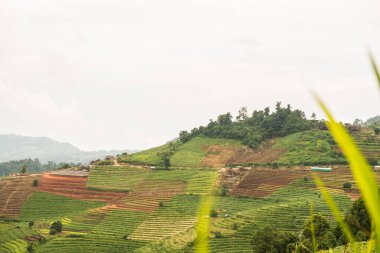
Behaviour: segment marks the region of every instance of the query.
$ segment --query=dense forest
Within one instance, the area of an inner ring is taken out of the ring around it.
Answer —
[[[324,122],[316,120],[314,112],[312,115],[312,119],[307,119],[304,112],[298,109],[293,110],[291,106],[282,107],[280,102],[276,103],[275,110],[271,112],[269,107],[259,111],[256,110],[250,115],[246,107],[242,107],[239,111],[235,121],[230,113],[219,115],[216,121],[211,120],[207,126],[201,126],[190,131],[181,131],[179,135],[180,142],[186,142],[192,138],[199,135],[204,135],[209,137],[234,139],[241,140],[243,144],[253,148],[258,147],[263,141],[271,138],[285,136],[297,132],[319,128],[324,128],[325,126]]]
[[[21,172],[25,167],[26,173],[36,173],[46,171],[53,170],[64,167],[68,167],[70,165],[63,163],[57,163],[50,161],[46,164],[42,164],[38,159],[22,159],[24,160],[12,161],[0,163],[0,176],[4,176],[8,175],[12,173],[16,173]]]

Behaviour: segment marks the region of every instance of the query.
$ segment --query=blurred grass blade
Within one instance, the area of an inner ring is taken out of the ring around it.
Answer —
[[[350,165],[351,171],[360,190],[369,213],[374,221],[376,240],[375,239],[376,252],[380,252],[380,201],[377,183],[371,168],[368,164],[366,158],[364,157],[347,131],[341,124],[337,123],[327,108],[319,97],[315,95],[316,99],[326,115],[328,119],[326,123],[329,129],[331,134],[341,149]]]
[[[343,217],[340,212],[334,200],[326,188],[323,182],[316,174],[312,174],[315,183],[322,194],[330,209],[338,223],[349,242],[353,245],[355,241],[354,237],[351,232],[347,225],[344,221]],[[354,252],[358,252],[357,248],[355,246],[354,248]]]
[[[196,253],[209,253],[208,239],[209,231],[210,217],[210,213],[212,205],[212,196],[210,195],[204,195],[201,200],[201,201],[198,212],[197,219],[197,224],[196,228],[197,232],[196,247]]]
[[[375,60],[371,53],[369,55],[371,62],[372,67],[378,82],[379,88],[380,86],[380,73]]]
[[[310,227],[312,238],[313,252],[317,252],[317,245],[315,233],[314,222],[314,204],[315,203],[311,202],[310,209]]]

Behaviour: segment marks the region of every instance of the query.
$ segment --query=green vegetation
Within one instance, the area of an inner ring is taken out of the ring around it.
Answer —
[[[334,150],[332,145],[334,142],[328,131],[315,130],[311,131],[306,131],[292,134],[282,138],[279,138],[273,148],[281,148],[289,150],[277,160],[278,163],[289,164],[306,164],[304,165],[313,164],[329,164],[344,163],[345,161],[341,153]]]
[[[193,138],[179,147],[171,158],[171,162],[173,166],[182,167],[195,167],[199,166],[201,161],[206,155],[209,147],[213,145],[228,146],[237,146],[237,147],[241,146],[240,141],[235,140],[223,139],[218,139],[200,136]]]
[[[41,164],[41,162],[37,159],[23,159],[25,160],[13,161],[12,161],[0,163],[0,177],[8,175],[12,173],[37,173],[45,171],[54,170],[60,168],[65,164],[61,163],[57,164],[53,162],[49,162],[46,164]]]
[[[149,174],[149,170],[141,168],[121,166],[122,167],[112,166],[106,167],[96,167],[91,169],[87,183],[87,188],[96,190],[109,191],[130,191]]]
[[[123,155],[118,158],[118,161],[121,162],[136,164],[149,165],[162,165],[162,158],[160,157],[160,153],[164,152],[169,147],[169,143],[161,146],[146,150],[128,155]]]
[[[46,220],[48,221],[58,219],[70,215],[78,214],[87,210],[87,209],[100,207],[104,205],[104,203],[96,202],[85,201],[75,200],[67,197],[41,192],[35,192],[26,202],[21,209],[21,213],[20,218],[25,221],[36,220]]]
[[[208,125],[192,129],[190,133],[186,131],[181,131],[179,135],[180,140],[184,143],[199,135],[204,135],[208,137],[217,138],[234,139],[242,141],[243,144],[255,149],[265,140],[271,139],[275,137],[285,136],[293,133],[318,128],[325,123],[314,120],[307,120],[303,111],[299,110],[292,110],[291,106],[281,107],[281,102],[277,102],[275,109],[272,113],[268,106],[264,110],[256,111],[249,115],[246,107],[241,108],[235,122],[232,119],[232,115],[228,113],[218,116],[217,121],[211,120]]]
[[[0,221],[0,252],[8,253],[19,252],[24,252],[27,246],[27,242],[23,239],[29,236],[33,236],[37,234],[36,232],[29,227],[27,222],[10,222]]]

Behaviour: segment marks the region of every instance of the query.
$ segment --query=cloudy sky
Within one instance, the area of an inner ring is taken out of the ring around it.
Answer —
[[[277,100],[304,109],[309,116],[313,111],[322,116],[310,94],[310,89],[316,90],[324,99],[339,120],[352,121],[356,118],[367,118],[380,112],[380,95],[368,63],[367,50],[371,49],[380,61],[380,1],[372,0],[195,0],[188,1],[172,0],[0,0],[0,132],[34,136],[46,136],[62,141],[66,141],[86,150],[98,149],[145,148],[161,144],[176,136],[179,131],[208,123],[209,119],[228,111],[235,113],[243,105],[252,110],[274,105]]]

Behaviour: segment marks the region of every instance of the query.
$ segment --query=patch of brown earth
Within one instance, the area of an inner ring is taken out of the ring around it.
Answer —
[[[253,168],[250,172],[244,179],[231,190],[230,194],[233,195],[245,196],[260,197],[268,196],[280,188],[286,186],[290,183],[297,179],[301,178],[310,173],[308,169],[282,169],[260,168]]]
[[[18,176],[12,176],[4,178],[0,182],[0,216],[19,216],[21,208],[24,203],[37,189],[37,187],[33,187],[32,183],[34,179],[39,179],[40,175],[22,175]]]
[[[287,151],[286,149],[274,148],[273,149],[273,145],[276,143],[272,140],[263,144],[262,146],[256,149],[251,149],[247,147],[243,147],[238,149],[232,157],[226,161],[226,164],[237,164],[258,163],[267,163],[274,162],[279,158],[280,158],[282,154],[286,153]]]
[[[41,178],[38,189],[43,192],[46,192],[69,197],[76,199],[85,200],[107,202],[114,202],[118,200],[127,195],[127,193],[113,192],[107,192],[88,190],[86,187],[87,177],[69,176],[56,175],[45,173]]]
[[[233,157],[235,153],[239,150],[239,147],[227,146],[213,145],[208,147],[207,154],[203,159],[200,164],[201,167],[222,167],[226,165],[227,161]]]

